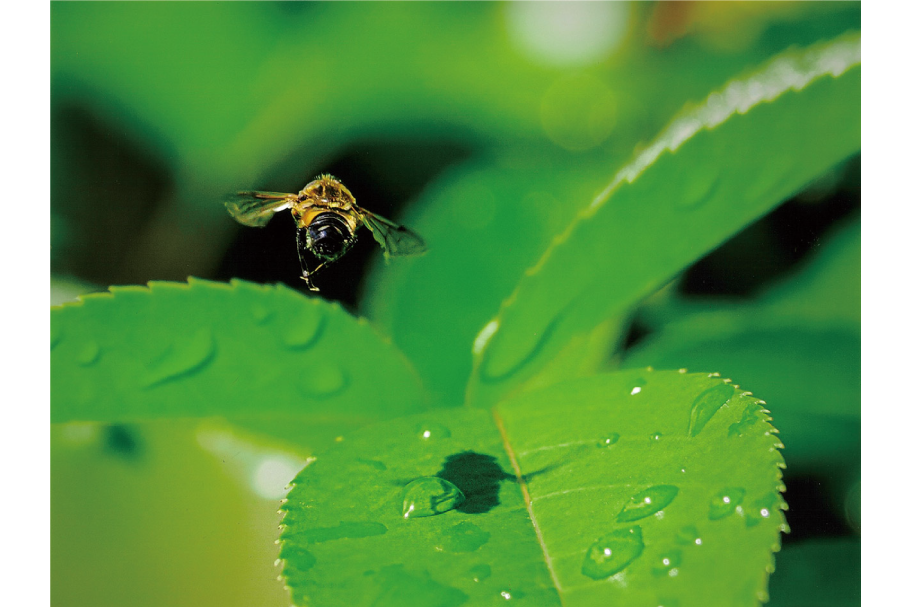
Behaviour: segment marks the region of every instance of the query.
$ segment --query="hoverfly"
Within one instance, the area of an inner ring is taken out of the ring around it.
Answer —
[[[382,248],[386,259],[393,256],[419,255],[426,251],[426,244],[417,234],[359,206],[350,192],[338,179],[328,174],[322,174],[309,183],[298,194],[258,191],[240,192],[224,204],[229,212],[240,224],[256,227],[264,227],[274,214],[289,208],[297,226],[297,246],[303,280],[311,291],[320,290],[310,281],[317,271],[344,255],[355,242],[356,232],[361,225],[366,225]],[[312,272],[308,271],[304,256],[308,250],[320,263]]]

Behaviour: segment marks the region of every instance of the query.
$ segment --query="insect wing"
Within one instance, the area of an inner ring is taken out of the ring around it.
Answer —
[[[296,195],[286,193],[253,191],[255,192],[239,192],[224,203],[230,215],[241,224],[254,227],[261,227],[265,226],[274,213],[291,207],[296,200]]]
[[[386,257],[416,255],[426,252],[427,248],[423,240],[420,236],[404,227],[355,205],[355,209],[360,213],[363,222],[372,233],[376,241],[383,247]]]

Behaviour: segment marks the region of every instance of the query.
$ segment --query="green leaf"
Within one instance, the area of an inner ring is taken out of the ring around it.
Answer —
[[[463,405],[464,388],[472,369],[470,345],[479,327],[492,315],[514,287],[521,272],[543,253],[552,237],[564,229],[599,182],[603,161],[554,162],[537,158],[499,156],[457,170],[433,186],[414,206],[415,211],[402,220],[432,243],[428,255],[377,267],[369,274],[366,301],[367,315],[390,334],[400,348],[412,359],[437,401],[450,405]]]
[[[311,463],[298,476],[285,504],[281,545],[283,575],[295,605],[396,605],[409,596],[409,605],[497,605],[510,596],[532,605],[657,605],[666,600],[681,607],[704,604],[705,595],[724,605],[755,605],[763,598],[783,522],[778,441],[759,401],[715,376],[635,370],[565,382],[498,405],[492,412],[478,409],[445,410],[393,420],[358,430]],[[405,517],[417,503],[425,517]]]
[[[860,365],[861,346],[859,326],[860,248],[860,225],[856,222],[839,231],[802,270],[758,298],[754,303],[722,306],[705,313],[703,306],[690,309],[685,302],[672,303],[658,314],[667,324],[653,326],[654,333],[627,353],[621,365],[630,368],[651,365],[657,368],[687,368],[691,371],[717,372],[742,382],[774,404],[774,421],[781,431],[791,467],[826,458],[833,461],[849,461],[858,459],[860,440]]]
[[[475,364],[469,387],[469,401],[487,407],[511,393],[576,335],[590,330],[606,318],[620,314],[706,252],[791,195],[817,175],[859,149],[860,38],[852,33],[829,43],[780,55],[754,75],[736,80],[672,122],[657,140],[638,154],[553,243],[536,265],[528,270],[495,318],[482,329],[475,343]]]
[[[85,296],[81,302],[51,309],[51,351],[52,422],[91,421],[119,422],[162,418],[218,416],[293,437],[300,426],[348,427],[425,409],[420,383],[405,357],[361,319],[352,318],[337,305],[306,297],[282,285],[262,286],[240,281],[225,284],[191,279],[189,284],[154,282],[147,287],[112,287],[110,293]]]
[[[812,605],[831,607],[851,607],[860,605],[861,575],[861,548],[859,539],[838,538],[804,542],[786,547],[778,555],[776,572],[771,578],[769,589],[771,599],[767,607],[804,607]]]

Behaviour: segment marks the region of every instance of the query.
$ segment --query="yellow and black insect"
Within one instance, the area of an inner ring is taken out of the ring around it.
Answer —
[[[297,226],[297,246],[303,279],[310,290],[319,291],[310,280],[317,271],[344,255],[355,242],[357,229],[365,224],[383,249],[386,257],[424,254],[426,246],[422,238],[415,233],[357,205],[350,191],[335,177],[324,173],[309,183],[298,194],[258,191],[240,192],[225,204],[229,213],[241,224],[256,227],[263,227],[276,212],[290,209]],[[304,256],[308,250],[320,263],[312,272],[308,271]]]

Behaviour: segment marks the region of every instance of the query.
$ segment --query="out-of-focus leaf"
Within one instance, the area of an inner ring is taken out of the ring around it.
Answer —
[[[396,261],[371,274],[366,296],[367,314],[392,336],[395,342],[415,363],[436,401],[452,405],[461,404],[471,367],[470,345],[479,327],[490,317],[513,288],[522,271],[543,253],[549,240],[567,226],[585,200],[596,190],[603,161],[561,162],[501,157],[485,160],[483,166],[472,166],[453,173],[438,183],[414,204],[415,214],[402,220],[426,238],[430,248],[425,257]]]
[[[815,540],[785,547],[777,557],[776,570],[769,583],[770,602],[767,607],[851,607],[860,605],[861,575],[860,561],[861,551],[859,539],[837,539]]]
[[[475,343],[475,366],[468,389],[469,403],[488,407],[512,392],[551,358],[573,335],[587,331],[607,318],[621,313],[694,260],[785,199],[827,168],[856,152],[860,144],[859,97],[860,73],[860,36],[850,34],[821,45],[782,54],[754,74],[734,81],[673,121],[657,140],[638,154],[551,245],[538,263],[527,272],[495,318],[482,329]]]
[[[52,420],[121,422],[173,417],[219,416],[293,439],[298,429],[345,428],[424,409],[421,383],[406,359],[362,319],[352,318],[337,305],[306,297],[282,285],[262,286],[237,280],[229,284],[192,280],[188,283],[152,283],[146,287],[111,287],[111,293],[88,295],[80,302],[51,310]]]
[[[284,506],[281,557],[294,604],[350,605],[420,605],[497,605],[510,597],[533,605],[654,604],[704,605],[708,595],[719,605],[755,605],[763,598],[783,522],[777,439],[758,400],[714,376],[635,370],[565,382],[501,404],[493,410],[445,410],[385,422],[351,434],[300,472]],[[458,503],[449,482],[465,496]]]
[[[285,607],[288,599],[275,577],[276,496],[257,495],[253,484],[271,460],[257,457],[249,468],[240,470],[241,448],[233,443],[229,451],[213,452],[202,447],[197,420],[168,420],[131,425],[121,429],[120,448],[111,449],[111,431],[102,424],[53,424],[50,430],[50,475],[53,494],[49,509],[53,548],[50,552],[50,587],[56,605],[65,606],[130,605],[136,607],[184,606],[217,604],[223,607]],[[129,435],[137,446],[131,454],[123,449]]]

